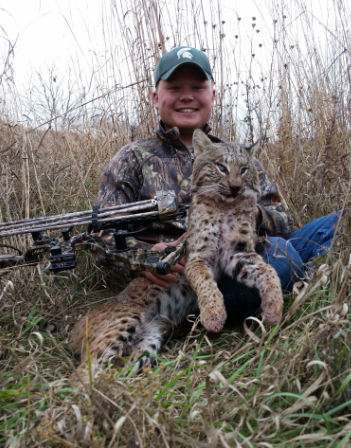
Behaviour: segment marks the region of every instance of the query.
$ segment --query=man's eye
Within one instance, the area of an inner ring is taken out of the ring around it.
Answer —
[[[216,163],[216,165],[218,169],[221,173],[226,173],[224,174],[228,173],[228,172],[227,168],[223,165],[219,163]]]
[[[240,171],[241,175],[243,175],[247,170],[247,168],[246,167],[242,167]]]

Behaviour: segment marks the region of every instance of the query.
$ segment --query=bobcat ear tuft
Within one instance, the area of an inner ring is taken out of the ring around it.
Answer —
[[[211,141],[204,132],[199,129],[195,129],[194,133],[193,134],[193,141],[194,153],[195,157],[199,156],[203,150],[207,148],[208,146],[213,145]]]
[[[246,149],[252,157],[256,155],[257,150],[259,147],[254,148],[259,142],[261,140],[257,140],[254,144],[248,147],[244,147],[244,149]]]

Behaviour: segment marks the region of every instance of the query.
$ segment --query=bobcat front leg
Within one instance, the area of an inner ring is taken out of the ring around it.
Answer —
[[[222,293],[218,289],[217,284],[213,277],[211,270],[204,264],[204,261],[190,254],[187,260],[185,268],[185,275],[190,285],[196,294],[197,295],[201,321],[205,328],[210,331],[217,332],[221,330],[225,323],[227,316]]]
[[[283,308],[283,298],[280,280],[274,268],[263,261],[260,255],[253,253],[237,253],[232,256],[230,262],[225,269],[226,273],[251,288],[256,287],[260,293],[261,301],[262,315],[263,321],[271,325],[275,325],[281,321]]]

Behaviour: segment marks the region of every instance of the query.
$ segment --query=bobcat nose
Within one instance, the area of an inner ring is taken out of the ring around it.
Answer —
[[[230,188],[231,194],[235,195],[239,194],[240,190],[241,190],[241,186],[231,185],[230,184]]]

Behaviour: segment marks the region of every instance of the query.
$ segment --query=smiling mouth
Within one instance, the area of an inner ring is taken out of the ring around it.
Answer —
[[[197,109],[188,108],[185,108],[177,110],[177,112],[184,113],[192,113],[197,111]]]

